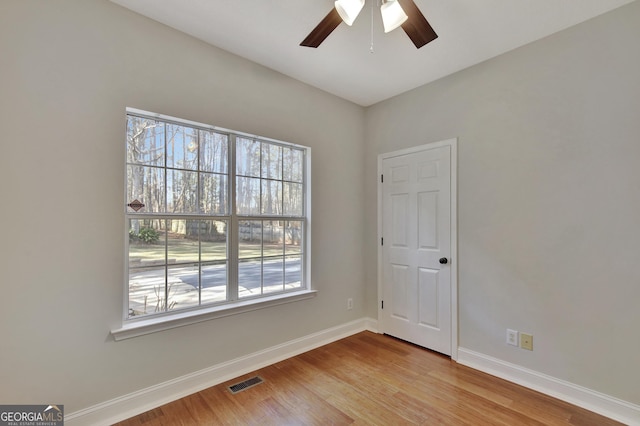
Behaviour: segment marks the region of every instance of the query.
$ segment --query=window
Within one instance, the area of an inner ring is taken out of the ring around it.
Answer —
[[[308,203],[307,172],[308,148],[136,110],[127,109],[126,174],[127,274],[127,320],[215,306],[224,306],[307,289]]]

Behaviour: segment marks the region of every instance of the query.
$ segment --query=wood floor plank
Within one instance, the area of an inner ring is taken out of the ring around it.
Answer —
[[[516,425],[613,426],[619,423],[564,402],[455,363],[447,357],[394,338],[369,332],[362,332],[205,390],[141,414],[118,424],[122,426],[191,425],[407,425],[468,425],[473,426]],[[262,383],[233,395],[227,387],[256,374],[263,379]]]

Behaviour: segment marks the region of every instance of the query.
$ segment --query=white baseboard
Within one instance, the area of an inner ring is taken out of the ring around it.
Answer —
[[[64,416],[65,424],[69,426],[82,425],[109,425],[121,421],[170,402],[242,375],[357,333],[366,330],[377,332],[377,320],[370,318],[363,318],[297,339],[245,356],[223,363],[122,396]]]
[[[640,425],[640,406],[609,396],[575,384],[568,382],[513,364],[464,348],[458,348],[458,357],[457,362],[475,369],[540,392],[618,421],[630,425]]]

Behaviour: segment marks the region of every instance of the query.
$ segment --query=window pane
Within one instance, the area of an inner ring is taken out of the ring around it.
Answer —
[[[165,231],[164,220],[154,219],[131,219],[129,222],[129,245],[128,249],[129,255],[129,266],[133,268],[156,266],[165,264]]]
[[[206,262],[204,261],[224,262],[227,258],[227,224],[225,221],[203,220],[200,224],[200,226],[201,261]]]
[[[168,284],[167,286],[168,298],[164,299],[159,295],[156,299],[156,307],[159,312],[164,310],[168,311],[187,308],[199,305],[199,264],[189,265],[173,266],[169,265],[168,270]]]
[[[263,221],[263,292],[267,293],[269,292],[282,291],[284,288],[284,257],[282,256],[284,253],[284,221]]]
[[[283,179],[288,181],[299,182],[303,182],[303,153],[300,149],[288,148],[283,148]]]
[[[130,219],[129,224],[129,308],[128,317],[155,313],[156,295],[160,294],[164,295],[166,265],[165,242],[164,220],[150,219]]]
[[[261,213],[267,215],[282,215],[282,181],[262,180],[261,182],[262,186],[261,197]]]
[[[289,290],[292,289],[298,288],[302,286],[302,256],[287,256],[285,259],[285,289]]]
[[[240,259],[259,258],[262,256],[262,225],[261,221],[239,221],[239,239],[238,254]]]
[[[280,256],[284,254],[283,233],[283,229],[284,221],[263,221],[263,257],[274,256]]]
[[[202,266],[201,279],[201,303],[204,304],[227,301],[227,284],[228,278],[227,271],[228,269],[226,260],[218,263],[204,264]]]
[[[302,253],[302,246],[303,228],[302,221],[287,221],[285,227],[284,232],[285,254],[288,255],[294,254],[298,254]]]
[[[237,214],[244,215],[260,215],[260,179],[253,178],[237,177],[236,184],[236,208]]]
[[[209,262],[203,265],[201,271],[201,304],[218,302],[227,300],[228,267],[227,258],[227,223],[223,221],[206,220],[201,222],[200,229],[201,253],[201,260]]]
[[[238,267],[238,294],[239,298],[249,297],[259,295],[261,294],[262,270],[262,264],[261,259],[253,259],[251,260],[240,260]]]
[[[282,180],[282,146],[271,144],[263,142],[262,144],[262,178]]]
[[[195,220],[172,220],[167,220],[167,264],[178,263],[195,263],[199,262],[199,244],[198,227],[201,221]]]
[[[228,212],[227,176],[220,174],[200,173],[200,201],[201,213],[215,215],[226,215]]]
[[[236,171],[238,175],[245,176],[260,177],[260,143],[252,140],[251,139],[237,138],[236,143]]]
[[[165,212],[165,191],[164,170],[161,168],[130,165],[127,168],[127,205],[137,200],[145,206],[136,210],[128,205],[127,210],[129,213],[137,212],[143,213],[148,212]]]
[[[130,163],[159,166],[164,166],[164,154],[165,150],[164,137],[164,123],[158,122],[154,120],[131,116],[127,116],[127,162]]]
[[[290,216],[303,216],[303,184],[284,182],[283,185],[283,199],[283,214]]]
[[[198,213],[198,197],[197,172],[182,171],[176,170],[167,170],[167,213]]]
[[[128,316],[133,317],[143,315],[156,313],[155,306],[155,296],[159,290],[164,294],[165,282],[165,266],[156,267],[150,268],[129,268],[129,309]]]
[[[167,167],[173,168],[193,170],[197,170],[198,166],[198,146],[197,129],[171,124],[166,124],[167,146],[166,151],[167,159]]]
[[[279,292],[284,290],[284,280],[283,276],[284,268],[284,257],[277,257],[275,258],[265,258],[263,264],[263,293]]]
[[[203,171],[221,173],[227,173],[228,149],[228,136],[224,134],[221,134],[209,131],[200,130],[200,170]]]
[[[253,296],[261,294],[262,270],[262,221],[239,221],[239,241],[238,254],[240,261],[238,268],[238,293],[240,298]]]

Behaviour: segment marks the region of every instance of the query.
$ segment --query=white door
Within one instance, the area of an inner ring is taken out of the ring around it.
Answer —
[[[381,156],[381,202],[382,220],[381,233],[381,265],[380,331],[447,355],[452,355],[452,261],[451,257],[452,249],[451,231],[452,219],[452,149],[455,145],[451,143],[439,143],[432,146],[427,145],[414,152],[405,152],[397,155],[389,154]]]

